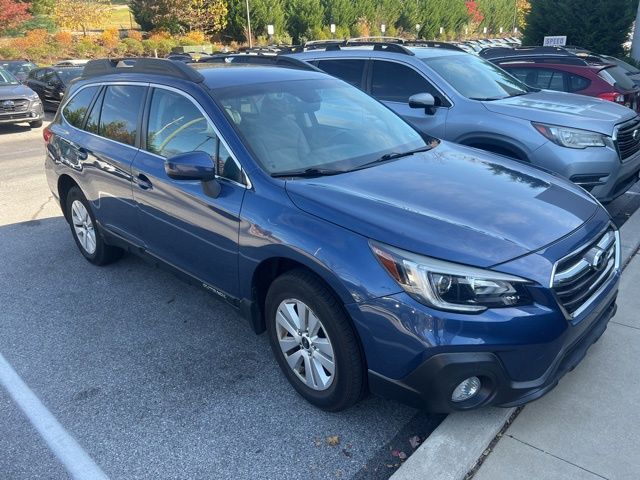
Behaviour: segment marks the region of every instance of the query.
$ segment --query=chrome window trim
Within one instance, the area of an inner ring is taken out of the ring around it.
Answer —
[[[76,127],[70,124],[64,115],[64,109],[69,102],[80,92],[86,88],[98,86],[96,87],[115,85],[121,85],[144,86],[148,88],[158,88],[172,91],[183,96],[192,102],[198,109],[206,119],[213,130],[227,150],[238,168],[242,171],[247,182],[247,184],[240,183],[230,179],[216,175],[216,178],[223,179],[247,189],[252,189],[252,183],[246,171],[237,159],[235,154],[217,128],[214,123],[198,102],[190,95],[174,87],[154,83],[129,81],[106,81],[86,84],[76,90],[73,95],[65,99],[64,105],[60,109],[60,115],[64,118],[66,123],[73,129],[98,138],[139,151],[143,151],[151,155],[165,160],[166,158],[143,149],[98,135]]]

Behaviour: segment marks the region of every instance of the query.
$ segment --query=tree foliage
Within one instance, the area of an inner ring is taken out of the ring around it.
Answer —
[[[184,6],[180,11],[178,17],[179,21],[188,26],[189,29],[199,31],[211,35],[218,32],[227,25],[227,3],[223,0],[188,0],[183,2]]]
[[[109,0],[56,0],[53,10],[53,15],[56,22],[59,27],[70,29],[82,29],[86,35],[86,31],[89,27],[99,25],[106,13],[110,5]]]
[[[557,35],[567,35],[567,44],[578,45],[600,53],[614,55],[623,55],[623,49],[622,44],[627,40],[627,36],[633,22],[638,4],[638,0],[589,0],[588,6],[584,0],[530,0],[531,8],[526,20],[523,43],[533,45],[542,44],[544,36]]]
[[[29,12],[29,3],[22,2],[14,0],[0,0],[0,32],[13,28],[19,25],[30,18],[31,18],[31,14]]]

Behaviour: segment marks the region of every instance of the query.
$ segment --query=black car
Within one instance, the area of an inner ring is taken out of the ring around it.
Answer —
[[[45,110],[57,110],[58,107],[70,82],[76,78],[80,77],[85,67],[81,66],[63,67],[52,67],[38,68],[31,71],[25,83],[29,87],[36,92],[42,101]]]
[[[0,66],[11,73],[20,83],[24,83],[28,76],[30,71],[39,67],[32,62],[25,60],[0,60]]]

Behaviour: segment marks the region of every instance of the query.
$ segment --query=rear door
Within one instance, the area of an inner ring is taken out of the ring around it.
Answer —
[[[42,101],[44,101],[43,80],[47,70],[49,70],[45,68],[38,68],[40,69],[35,69],[30,72],[26,84],[28,86],[38,94]]]
[[[166,87],[154,87],[148,102],[144,130],[146,137],[143,149],[133,163],[134,198],[139,208],[138,215],[148,252],[196,278],[223,295],[238,296],[238,242],[240,211],[248,183],[237,161],[200,105],[186,93]],[[203,151],[209,154],[218,174],[219,194],[212,193],[209,182],[177,180],[168,177],[165,171],[165,160],[175,155],[193,151]]]
[[[54,69],[48,69],[44,76],[43,87],[43,98],[51,107],[56,108],[59,106],[62,97],[63,85],[61,80]]]
[[[92,205],[97,222],[104,228],[136,245],[143,246],[138,227],[137,210],[133,200],[131,166],[137,153],[140,139],[138,134],[142,117],[142,111],[148,88],[147,84],[112,84],[101,87],[81,125],[81,130],[73,135],[73,153],[78,159],[77,169],[82,177],[82,189]],[[73,108],[75,98],[84,92],[80,90],[63,109],[63,115],[70,124],[74,117],[80,117],[80,112],[76,113]]]
[[[451,103],[423,74],[407,64],[391,60],[374,59],[372,61],[368,84],[368,90],[370,95],[382,102],[401,116],[419,130],[429,135],[439,138],[445,138],[446,120]],[[436,108],[429,114],[423,109],[410,108],[408,103],[409,97],[418,93],[429,93],[434,96]]]
[[[317,67],[329,74],[342,80],[360,89],[365,90],[366,71],[367,59],[355,58],[340,58],[338,59],[321,59],[315,63],[317,63]]]

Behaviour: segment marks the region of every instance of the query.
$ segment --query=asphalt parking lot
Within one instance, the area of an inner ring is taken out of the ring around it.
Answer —
[[[44,150],[41,129],[29,131],[26,127],[0,126],[0,354],[101,469],[111,478],[237,478],[387,478],[399,461],[395,450],[410,452],[409,437],[427,435],[442,420],[383,399],[369,398],[347,412],[332,415],[316,409],[297,396],[278,369],[265,336],[257,336],[226,304],[131,255],[105,269],[92,266],[79,254],[57,204],[51,196],[43,174]],[[0,479],[64,479],[68,475],[5,390],[0,387]]]
[[[44,151],[40,130],[0,125],[0,353],[35,394],[103,471],[111,478],[311,478],[387,478],[398,462],[398,451],[410,453],[409,437],[425,437],[443,420],[383,399],[369,398],[348,411],[331,415],[313,408],[294,393],[274,362],[265,336],[255,336],[231,308],[205,293],[130,255],[110,267],[93,267],[79,254],[58,207],[48,189],[43,172]],[[0,387],[0,479],[66,478],[66,472],[7,393]],[[640,204],[639,185],[607,207],[620,225]]]

